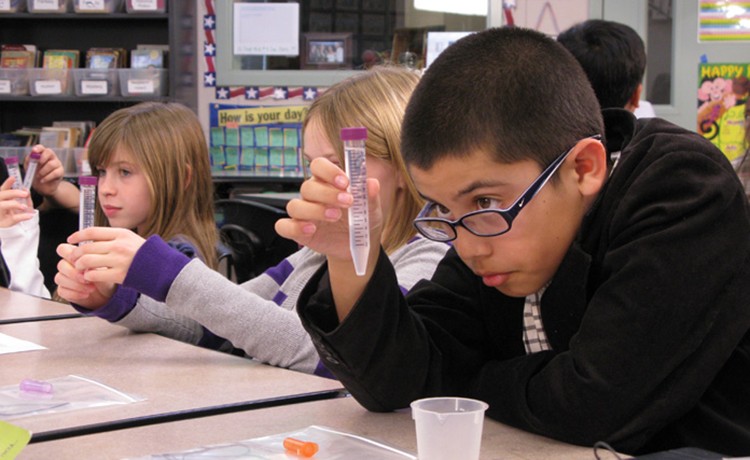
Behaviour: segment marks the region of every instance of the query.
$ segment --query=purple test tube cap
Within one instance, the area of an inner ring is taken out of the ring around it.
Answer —
[[[6,165],[18,164],[19,162],[18,158],[15,156],[11,156],[10,157],[6,157],[5,156],[4,161]]]
[[[79,176],[78,183],[79,181],[79,185],[85,185],[96,186],[99,179],[95,176]]]
[[[342,128],[340,133],[340,137],[342,141],[353,140],[363,140],[367,139],[367,128],[363,127],[352,127],[348,128]]]
[[[20,382],[19,387],[22,392],[29,392],[36,393],[53,394],[53,386],[51,383],[43,381],[31,379],[24,379]]]
[[[34,151],[29,154],[30,158],[34,160],[39,160],[41,157],[41,153]]]

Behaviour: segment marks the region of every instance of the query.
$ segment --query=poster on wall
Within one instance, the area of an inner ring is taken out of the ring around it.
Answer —
[[[700,0],[698,16],[698,37],[700,42],[750,41],[750,2],[737,0]]]
[[[750,63],[701,63],[699,67],[699,80],[698,96],[697,131],[715,145],[734,163],[740,160],[744,150],[744,119],[745,109],[750,91],[750,81],[747,76],[750,71]]]
[[[302,171],[301,154],[301,132],[302,122],[308,110],[308,106],[276,106],[272,107],[211,104],[209,118],[210,151],[212,171],[236,170],[245,171],[284,171],[298,173]]]

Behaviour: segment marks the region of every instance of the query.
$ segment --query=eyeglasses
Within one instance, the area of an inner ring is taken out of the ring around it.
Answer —
[[[462,226],[473,234],[482,237],[489,237],[501,235],[510,231],[513,221],[524,207],[529,203],[554,174],[579,142],[555,159],[519,197],[512,205],[503,209],[484,209],[470,212],[453,221],[437,216],[439,209],[439,205],[433,202],[428,202],[414,221],[415,228],[425,237],[431,240],[445,242],[451,241],[457,238],[457,227]],[[594,135],[584,139],[601,139],[601,135]]]

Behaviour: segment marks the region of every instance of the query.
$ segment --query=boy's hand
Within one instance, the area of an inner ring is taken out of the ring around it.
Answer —
[[[286,208],[290,217],[278,220],[275,225],[275,229],[281,236],[294,240],[301,245],[306,246],[333,259],[351,261],[347,212],[352,203],[352,196],[346,191],[349,183],[348,177],[338,166],[323,158],[312,160],[310,167],[312,177],[301,184],[300,199],[291,199]],[[379,248],[381,221],[381,212],[377,198],[379,191],[378,181],[369,179],[368,186],[371,231],[370,229],[371,244]]]
[[[58,272],[55,277],[55,282],[58,286],[57,290],[57,294],[63,298],[82,307],[93,310],[97,309],[105,305],[114,294],[116,286],[112,283],[92,283],[85,280],[83,271],[80,271],[75,268],[76,259],[74,257],[76,246],[63,243],[58,246],[57,251],[61,258],[58,264]]]
[[[145,239],[128,229],[103,227],[91,227],[76,232],[69,236],[67,240],[69,244],[74,245],[84,241],[88,243],[76,247],[72,250],[70,258],[75,269],[83,274],[82,280],[86,282],[122,284],[125,278],[136,253],[144,243]]]
[[[32,151],[40,153],[40,157],[35,176],[31,186],[41,195],[52,197],[56,192],[64,176],[64,168],[61,162],[54,152],[54,151],[40,144],[33,147]],[[25,164],[26,170],[28,170],[28,165],[29,157],[28,155]]]
[[[11,227],[19,222],[28,220],[33,217],[33,205],[30,198],[30,193],[24,190],[11,188],[16,178],[10,176],[0,187],[0,228],[6,228]],[[18,200],[20,199],[25,200],[25,204]]]
[[[347,217],[347,210],[352,204],[352,196],[346,191],[349,181],[344,172],[331,162],[323,158],[319,158],[311,162],[310,169],[313,177],[303,183],[300,190],[301,198],[292,200],[287,204],[287,211],[290,217],[276,221],[275,229],[280,235],[293,240],[327,256],[330,283],[339,320],[343,321],[360,297],[371,277],[379,254],[383,219],[379,196],[379,182],[375,179],[367,179],[370,232],[370,250],[365,276],[357,276],[352,260],[349,243],[349,233]]]

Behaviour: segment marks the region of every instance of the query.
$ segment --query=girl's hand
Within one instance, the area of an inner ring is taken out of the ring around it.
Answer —
[[[103,227],[91,227],[77,232],[69,236],[67,240],[69,244],[73,245],[83,242],[87,243],[76,247],[72,250],[70,258],[75,270],[82,273],[82,280],[86,282],[101,283],[100,282],[122,284],[126,276],[133,259],[136,253],[146,240],[128,229]]]
[[[62,181],[64,176],[64,168],[61,162],[54,152],[54,151],[40,144],[35,146],[31,150],[41,154],[32,186],[40,195],[52,197],[57,191],[58,187]],[[29,157],[27,155],[26,166],[28,172],[28,161]]]
[[[33,205],[30,198],[30,192],[19,189],[15,190],[11,188],[16,179],[10,176],[0,187],[0,228],[8,228],[20,222],[28,220],[32,218],[34,214]]]
[[[55,282],[58,286],[57,291],[58,295],[68,301],[88,309],[95,310],[105,305],[114,294],[115,290],[115,284],[111,283],[93,283],[86,280],[84,276],[84,272],[76,269],[75,266],[76,260],[73,254],[76,250],[76,246],[63,243],[57,247],[57,252],[61,259],[58,264],[58,272],[55,277]]]
[[[290,217],[278,220],[275,225],[275,229],[280,235],[328,256],[329,260],[334,259],[351,261],[347,212],[352,203],[352,195],[346,192],[349,180],[345,173],[337,166],[324,158],[317,158],[310,163],[312,177],[304,182],[300,189],[300,198],[291,200],[287,205],[287,212]],[[371,246],[379,247],[382,218],[378,197],[379,185],[376,179],[368,179]]]

